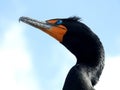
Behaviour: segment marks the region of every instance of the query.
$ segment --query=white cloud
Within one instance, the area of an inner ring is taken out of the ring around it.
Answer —
[[[6,31],[3,39],[4,39],[2,43],[1,42],[0,53],[0,90],[38,90],[39,86],[38,88],[37,82],[34,78],[34,73],[33,75],[32,67],[31,58],[29,54],[25,48],[26,48],[26,44],[24,35],[23,34],[23,28],[20,27],[23,27],[18,25],[14,23],[10,25]]]
[[[119,87],[120,81],[120,69],[119,71],[120,67],[120,56],[113,56],[115,57],[110,57],[106,58],[106,60],[105,67],[99,82],[96,86],[96,90],[120,90],[120,85]]]

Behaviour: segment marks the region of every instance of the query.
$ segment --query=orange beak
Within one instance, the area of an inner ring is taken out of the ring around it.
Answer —
[[[34,19],[32,19],[28,17],[21,17],[20,16],[19,21],[21,21],[30,25],[39,29],[53,37],[60,42],[62,42],[64,36],[67,31],[67,28],[65,26],[61,25],[57,25],[53,24],[53,22],[57,20],[52,20],[52,22],[49,20],[46,22],[41,22]]]

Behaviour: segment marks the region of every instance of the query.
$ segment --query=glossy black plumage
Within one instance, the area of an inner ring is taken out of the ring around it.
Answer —
[[[41,22],[34,19],[32,19],[28,17],[20,17],[19,21],[21,21],[33,26],[39,29],[53,37],[57,40],[62,44],[70,51],[76,56],[77,60],[76,64],[72,67],[68,74],[66,78],[65,83],[63,87],[63,90],[95,90],[94,87],[98,81],[104,67],[104,50],[102,44],[100,40],[96,34],[92,32],[90,28],[81,22],[80,21],[78,17],[72,17],[64,19],[55,19],[47,20],[46,23]]]
[[[96,34],[91,31],[89,27],[88,27],[84,24],[80,22],[78,18],[74,17],[71,18],[65,19],[64,18],[62,24],[67,27],[68,31],[67,32],[64,36],[63,41],[61,43],[76,56],[77,60],[77,62],[75,66],[73,67],[72,68],[69,72],[64,85],[63,90],[94,90],[93,86],[97,83],[102,72],[104,65],[104,50],[101,42]]]

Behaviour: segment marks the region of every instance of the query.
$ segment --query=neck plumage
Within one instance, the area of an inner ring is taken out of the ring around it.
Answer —
[[[65,41],[61,43],[63,44],[63,45],[75,55],[77,59],[77,64],[82,63],[86,65],[88,65],[95,66],[99,64],[99,62],[104,60],[104,50],[101,42],[98,37],[97,37],[94,33],[93,36],[89,35],[90,36],[86,36],[78,35],[80,36],[74,39],[70,40],[65,39]]]
[[[68,42],[66,38],[67,43],[63,43],[66,48],[67,48],[76,56],[77,60],[77,62],[75,66],[73,67],[72,68],[69,72],[65,81],[65,83],[63,89],[64,90],[94,90],[93,86],[97,83],[102,72],[104,65],[104,50],[102,44],[99,39],[95,34],[94,37],[82,37],[82,34],[79,41],[78,37],[73,40],[73,41],[69,41]],[[76,42],[72,42],[74,41],[75,41]]]

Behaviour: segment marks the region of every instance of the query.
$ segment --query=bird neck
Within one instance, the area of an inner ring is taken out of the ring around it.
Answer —
[[[86,69],[87,71],[86,67],[87,66],[85,66],[81,64],[82,65],[76,65],[72,67],[67,76],[65,82],[63,89],[64,90],[94,90],[94,89],[90,80],[86,72],[87,72]]]
[[[69,40],[68,40],[66,37],[62,43],[63,45],[75,55],[77,59],[77,64],[82,63],[86,65],[86,64],[89,65],[93,66],[98,64],[100,62],[98,61],[102,61],[104,58],[104,50],[101,42],[97,36],[93,34],[94,36],[91,35],[87,36],[83,36],[81,35],[80,37],[80,35],[77,37],[73,39]],[[99,59],[103,59],[101,60]]]
[[[89,41],[86,43],[84,43],[80,45],[79,49],[72,53],[76,56],[77,60],[77,64],[82,63],[86,65],[86,64],[90,66],[96,66],[100,63],[99,62],[103,61],[104,57],[104,50],[102,45],[100,41],[90,42]]]

